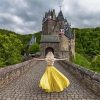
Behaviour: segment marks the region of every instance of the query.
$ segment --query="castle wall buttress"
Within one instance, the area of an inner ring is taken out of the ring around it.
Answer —
[[[72,56],[75,57],[75,40],[71,40],[71,48]]]
[[[69,42],[68,37],[67,39],[65,35],[63,35],[58,37],[60,37],[60,50],[63,51],[69,51]]]

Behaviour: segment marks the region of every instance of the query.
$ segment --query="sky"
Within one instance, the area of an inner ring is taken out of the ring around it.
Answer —
[[[0,0],[0,28],[3,28],[14,31],[21,34],[28,34],[40,31],[42,30],[42,19],[45,13],[46,12],[50,9],[55,9],[57,16],[59,12],[60,11],[60,7],[58,6],[62,6],[61,9],[65,18],[66,18],[71,25],[72,29],[73,27],[76,28],[93,27],[100,27],[100,0]]]

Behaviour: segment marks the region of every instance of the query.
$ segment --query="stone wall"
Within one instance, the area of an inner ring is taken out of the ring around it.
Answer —
[[[25,73],[31,66],[32,68],[33,63],[36,63],[31,60],[29,60],[18,64],[13,65],[2,68],[0,68],[0,88],[1,88],[12,81],[13,80],[17,78],[21,75]]]
[[[80,66],[67,61],[60,61],[58,62],[62,65],[68,70],[77,78],[83,83],[87,86],[87,88],[91,89],[95,94],[100,96],[100,74],[87,69]]]
[[[59,51],[58,47],[59,49],[59,43],[41,43],[41,53],[43,57],[45,56],[45,52],[46,48],[50,47],[54,50],[54,54],[57,58],[58,57]]]

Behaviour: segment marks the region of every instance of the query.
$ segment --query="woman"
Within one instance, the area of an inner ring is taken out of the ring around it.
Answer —
[[[46,91],[47,92],[59,92],[64,90],[64,88],[68,87],[70,83],[68,79],[60,72],[52,65],[54,65],[54,61],[57,60],[67,60],[65,59],[58,59],[54,58],[54,56],[52,52],[48,52],[48,54],[47,54],[45,59],[39,59],[35,58],[35,60],[45,60],[47,64],[47,67],[40,81],[39,87],[40,87]]]

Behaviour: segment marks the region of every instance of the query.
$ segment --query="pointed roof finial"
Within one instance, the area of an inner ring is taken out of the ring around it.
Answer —
[[[58,6],[60,7],[60,11],[61,11],[62,5]]]
[[[59,1],[59,7],[61,12],[62,4],[62,0]]]

